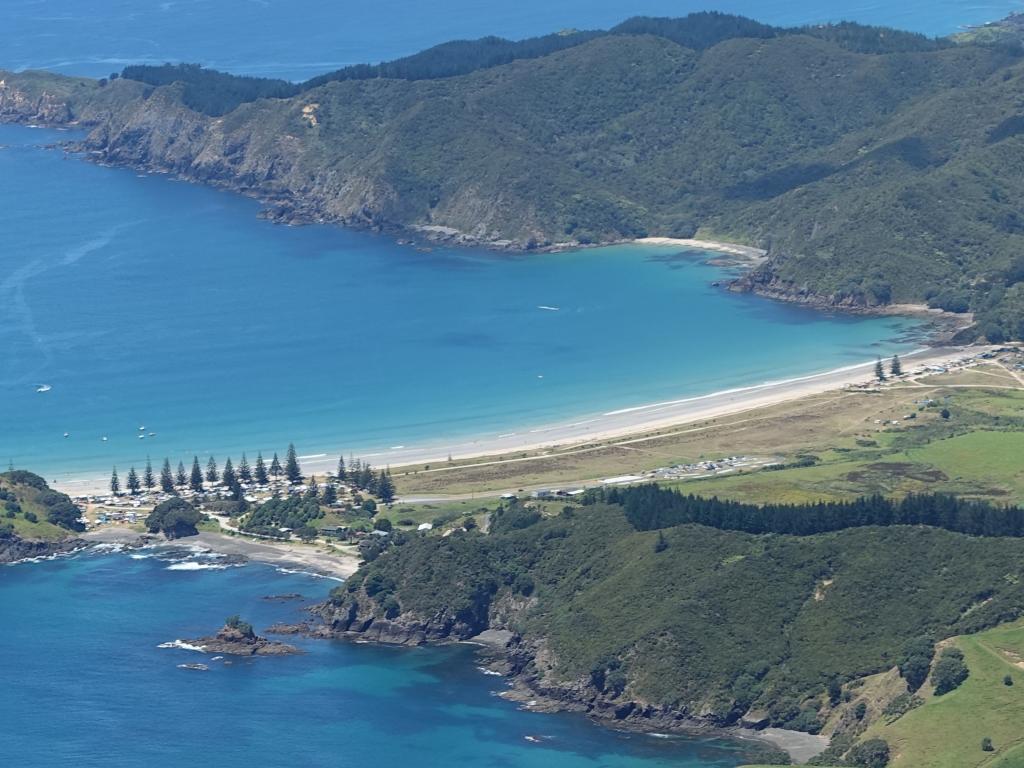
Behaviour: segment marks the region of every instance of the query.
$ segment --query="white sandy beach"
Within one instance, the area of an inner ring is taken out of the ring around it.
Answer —
[[[411,465],[445,463],[449,457],[457,460],[559,449],[651,432],[660,429],[733,415],[851,386],[873,382],[875,359],[809,375],[654,403],[644,404],[584,416],[573,421],[530,427],[517,431],[417,445],[400,446],[360,455],[376,466],[401,467]],[[905,372],[926,366],[941,366],[965,360],[992,348],[987,346],[925,348],[902,356]],[[92,476],[57,481],[55,487],[72,495],[107,493],[108,477]],[[337,452],[301,457],[304,473],[322,476],[335,470]]]

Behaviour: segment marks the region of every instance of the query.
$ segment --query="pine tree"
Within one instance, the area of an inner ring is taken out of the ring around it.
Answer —
[[[353,486],[359,489],[362,489],[362,464],[360,458],[353,459],[350,457],[348,472],[349,483]]]
[[[257,483],[264,486],[269,480],[267,470],[261,453],[258,453],[257,461],[255,465],[254,478]]]
[[[243,482],[248,483],[252,481],[252,472],[248,463],[245,453],[243,452],[237,473],[240,481]]]
[[[231,493],[231,499],[234,501],[241,501],[243,498],[243,490],[240,483],[233,470],[232,471],[230,481],[227,485]]]
[[[337,480],[343,483],[347,480],[347,476],[346,467],[343,455],[339,457],[337,473]]]
[[[120,495],[120,484],[116,467],[116,465],[113,469],[111,478],[110,483],[110,488],[113,495],[116,496]]]
[[[137,494],[141,487],[141,484],[138,476],[133,466],[132,466],[128,474],[126,484],[130,494],[134,495]]]
[[[337,493],[336,486],[332,483],[329,482],[325,484],[322,495],[322,503],[327,506],[335,504],[337,500]]]
[[[898,355],[894,355],[891,362],[890,371],[891,376],[895,377],[899,377],[902,373],[902,367]]]
[[[293,444],[289,444],[286,459],[285,471],[287,480],[292,484],[302,483],[303,477],[297,458],[296,451]]]
[[[369,463],[364,463],[360,471],[360,478],[359,487],[370,493],[376,494],[376,478]]]
[[[216,461],[212,455],[207,462],[206,480],[211,483],[216,483],[218,480],[218,471]]]
[[[160,475],[160,482],[161,490],[165,493],[171,494],[175,492],[175,486],[171,466],[169,459],[165,458]]]
[[[882,382],[886,380],[886,377],[881,359],[878,357],[875,368],[875,375],[878,381]]]
[[[232,488],[237,481],[236,474],[230,457],[228,457],[225,463],[222,477],[222,481],[225,487]]]
[[[377,480],[377,486],[376,493],[383,503],[390,506],[395,500],[395,491],[393,482],[390,473],[390,469],[386,472],[382,470]]]
[[[203,477],[198,460],[198,456],[194,456],[191,472],[189,484],[192,490],[198,493],[203,492]]]
[[[147,490],[152,490],[156,484],[155,477],[150,459],[148,456],[143,478],[143,482]]]
[[[188,483],[188,476],[186,473],[185,467],[182,461],[179,461],[175,481],[176,485],[183,487]]]
[[[309,486],[306,493],[306,498],[313,500],[318,499],[319,495],[319,490],[317,481],[315,476],[311,476],[309,482]]]
[[[283,471],[278,456],[275,451],[273,456],[270,468],[270,473],[275,479],[279,478]]]

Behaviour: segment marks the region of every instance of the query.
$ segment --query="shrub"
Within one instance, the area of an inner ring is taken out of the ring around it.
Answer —
[[[147,518],[145,524],[150,532],[162,532],[170,539],[199,534],[196,526],[203,517],[188,501],[176,497],[157,505]]]
[[[1003,677],[1003,682],[1005,686],[1013,686],[1014,682],[1011,675],[1008,674]]]
[[[384,518],[379,518],[374,521],[374,529],[379,531],[388,532],[393,531],[393,525],[390,519]]]
[[[865,702],[862,701],[857,703],[854,709],[854,715],[857,720],[863,720],[866,714],[867,710],[867,706]]]
[[[924,638],[918,638],[907,644],[904,649],[903,657],[898,666],[900,674],[906,682],[911,692],[917,691],[927,678],[934,654],[934,646],[931,640]]]
[[[848,764],[865,768],[885,768],[889,761],[890,756],[889,747],[885,740],[874,738],[861,743],[852,748],[847,756]]]
[[[962,652],[954,648],[949,648],[943,651],[932,673],[932,679],[936,695],[943,695],[957,688],[968,676],[969,672],[964,660]]]
[[[31,523],[38,523],[38,516],[34,512],[28,511],[24,513],[24,519]]]
[[[981,742],[981,748],[983,751],[990,752],[994,751],[994,747],[992,741],[990,737],[984,737]]]

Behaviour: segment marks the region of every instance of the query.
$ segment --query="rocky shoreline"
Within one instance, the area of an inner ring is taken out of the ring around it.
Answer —
[[[765,733],[766,717],[748,716],[732,723],[723,722],[708,711],[697,713],[625,699],[618,693],[596,687],[593,681],[581,679],[567,683],[556,681],[552,673],[553,660],[543,640],[525,638],[508,627],[503,620],[527,608],[528,599],[516,605],[509,598],[491,606],[487,614],[468,621],[444,611],[426,620],[407,614],[399,614],[389,618],[376,615],[373,601],[364,595],[346,599],[339,605],[334,599],[312,607],[310,611],[319,622],[313,625],[297,625],[286,628],[291,633],[300,632],[310,637],[409,646],[468,643],[476,645],[486,671],[504,676],[511,686],[502,696],[536,712],[577,712],[606,727],[639,732],[718,736],[757,742],[769,751],[782,750],[798,761],[804,761],[825,750],[829,740],[814,735],[787,731],[776,734]]]
[[[55,541],[25,539],[15,536],[0,538],[0,565],[7,565],[27,561],[32,561],[70,554],[88,546],[88,542],[81,539],[71,537]]]

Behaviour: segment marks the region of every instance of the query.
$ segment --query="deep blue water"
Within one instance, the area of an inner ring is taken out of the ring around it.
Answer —
[[[0,68],[48,68],[69,73],[100,76],[137,62],[190,61],[241,73],[302,79],[348,64],[395,58],[447,40],[492,35],[520,38],[570,28],[607,28],[632,15],[681,16],[697,10],[719,10],[743,14],[768,23],[790,25],[846,20],[885,25],[936,35],[950,34],[961,26],[993,20],[1024,7],[1024,0],[709,0],[522,0],[513,3],[506,0],[386,0],[370,3],[347,0],[41,0],[5,0],[0,5]]]
[[[0,333],[0,460],[47,473],[51,479],[102,473],[166,457],[188,463],[193,455],[269,455],[295,441],[302,456],[353,450],[385,465],[390,448],[451,445],[460,436],[491,436],[616,408],[789,377],[909,349],[917,342],[897,339],[917,325],[907,319],[834,317],[754,297],[732,295],[709,284],[726,273],[705,263],[706,253],[676,258],[679,249],[623,246],[556,255],[517,256],[440,248],[427,252],[397,245],[392,238],[330,227],[287,228],[258,219],[255,201],[158,176],[140,177],[132,171],[100,167],[39,145],[61,137],[55,132],[0,125]]]
[[[306,655],[214,662],[209,654],[157,647],[160,643],[210,634],[231,614],[239,613],[259,630],[276,621],[300,621],[304,604],[323,598],[334,583],[255,564],[221,570],[169,570],[165,558],[132,559],[122,554],[87,554],[68,559],[0,568],[0,752],[4,765],[25,768],[67,766],[118,768],[177,768],[181,766],[338,768],[344,766],[478,766],[482,768],[730,768],[742,762],[739,746],[710,740],[663,739],[610,732],[575,716],[529,713],[495,696],[506,684],[476,669],[470,648],[398,649],[335,642],[298,640]],[[295,592],[307,597],[305,602],[271,602],[260,598]],[[177,664],[204,662],[211,668],[205,672],[180,669]]]

